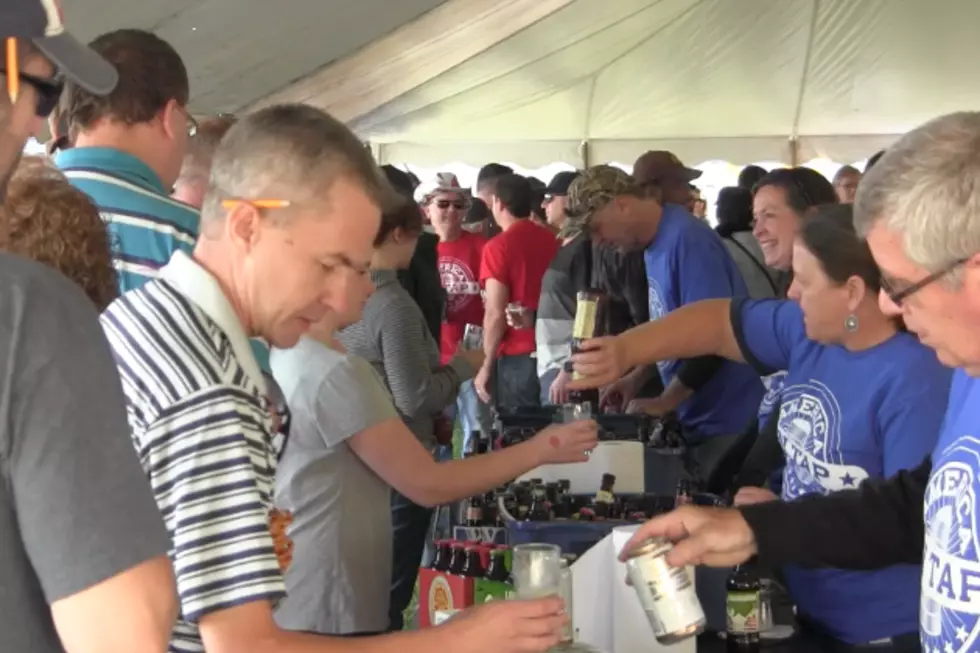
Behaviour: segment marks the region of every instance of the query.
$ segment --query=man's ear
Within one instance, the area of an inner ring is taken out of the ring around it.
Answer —
[[[260,237],[262,228],[262,219],[258,209],[254,206],[246,202],[236,202],[228,211],[225,218],[225,234],[237,249],[245,253],[249,253],[258,241]]]

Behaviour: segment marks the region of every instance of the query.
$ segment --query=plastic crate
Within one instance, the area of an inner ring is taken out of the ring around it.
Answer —
[[[615,527],[628,524],[628,521],[610,520],[590,522],[582,522],[574,520],[556,520],[547,522],[511,522],[507,527],[509,541],[511,546],[530,543],[545,543],[559,546],[563,553],[569,553],[580,556],[610,533]]]

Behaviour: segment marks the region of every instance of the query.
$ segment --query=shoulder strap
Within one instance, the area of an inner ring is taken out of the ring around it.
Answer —
[[[778,288],[767,267],[756,258],[746,247],[731,236],[726,236],[725,239],[731,242],[744,252],[749,259],[763,274],[772,289],[775,296],[779,297],[781,293]]]

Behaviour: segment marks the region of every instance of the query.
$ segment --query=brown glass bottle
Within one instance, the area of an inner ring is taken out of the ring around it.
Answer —
[[[485,579],[500,582],[508,582],[510,574],[507,569],[506,562],[506,552],[501,549],[495,549],[490,552],[490,561],[486,572]]]
[[[461,574],[466,561],[466,552],[463,544],[459,542],[453,542],[451,546],[451,553],[450,564],[448,569],[448,573],[456,575],[460,575]]]
[[[601,314],[604,303],[604,295],[596,290],[588,290],[577,293],[576,311],[571,344],[571,351],[573,355],[579,351],[581,344],[585,341],[602,335],[602,318]],[[591,389],[570,391],[568,397],[568,403],[583,407],[588,406],[592,415],[598,414],[599,402],[599,391],[597,387]],[[578,380],[582,377],[571,369],[572,364],[570,360],[566,364],[566,371],[571,372],[573,380]]]
[[[485,573],[479,549],[475,546],[470,546],[465,549],[465,561],[460,571],[460,575],[465,577],[478,578],[483,577]]]
[[[434,570],[444,572],[448,571],[450,564],[452,553],[450,543],[444,539],[437,542],[437,548],[431,568]]]
[[[726,583],[727,597],[726,603],[727,621],[726,647],[728,653],[756,653],[760,652],[761,582],[751,561],[734,568]]]
[[[604,473],[601,478],[600,489],[596,494],[593,501],[593,508],[597,517],[605,518],[614,517],[614,507],[616,502],[616,498],[613,491],[615,486],[616,476],[609,473]]]

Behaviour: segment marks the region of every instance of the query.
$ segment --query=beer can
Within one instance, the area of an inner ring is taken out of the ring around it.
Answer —
[[[706,624],[705,614],[699,601],[691,576],[685,568],[671,567],[666,560],[666,555],[672,548],[672,544],[664,538],[652,538],[632,552],[626,564],[630,580],[659,642],[665,645],[670,645],[702,633]]]
[[[463,338],[463,348],[469,350],[480,350],[483,346],[483,328],[480,326],[472,324],[466,324],[465,326]]]

